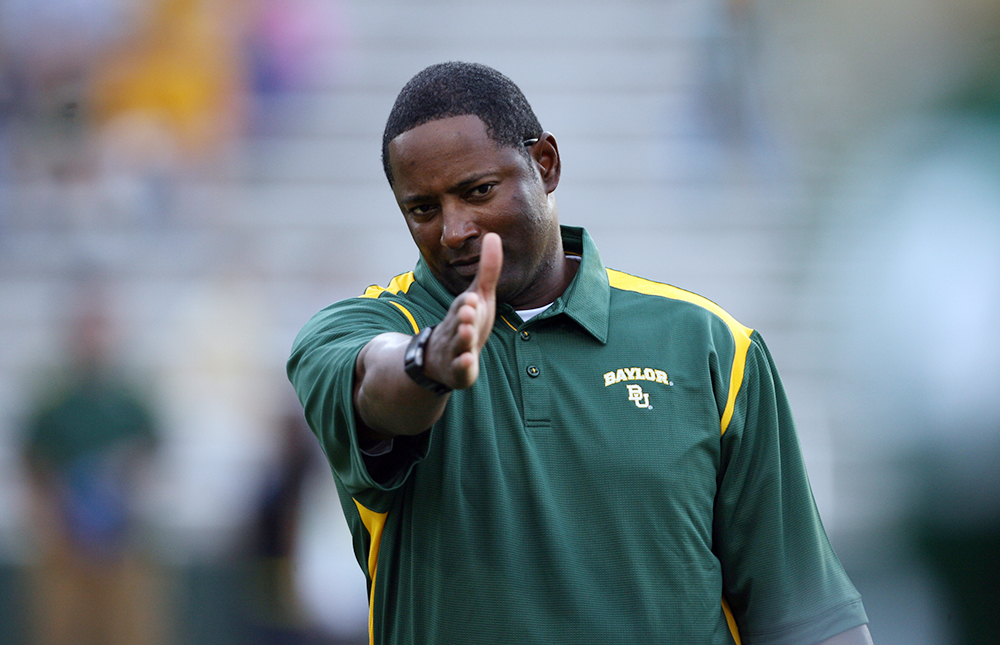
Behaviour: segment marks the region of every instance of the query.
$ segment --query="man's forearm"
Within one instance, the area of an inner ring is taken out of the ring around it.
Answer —
[[[384,333],[371,340],[359,353],[355,369],[355,393],[354,398],[359,419],[359,434],[364,438],[373,440],[398,435],[416,435],[428,429],[439,419],[445,408],[449,395],[438,395],[420,386],[407,376],[403,368],[405,350],[412,336],[398,333]]]

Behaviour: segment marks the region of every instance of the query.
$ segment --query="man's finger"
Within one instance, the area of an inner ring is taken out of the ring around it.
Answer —
[[[470,291],[477,291],[488,301],[494,301],[496,288],[501,272],[503,260],[503,255],[501,239],[498,234],[490,232],[485,235],[481,245],[478,271],[475,279],[470,287]]]

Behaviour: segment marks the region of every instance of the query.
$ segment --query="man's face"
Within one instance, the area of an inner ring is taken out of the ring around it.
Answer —
[[[554,264],[563,261],[557,214],[549,195],[558,183],[558,152],[548,139],[535,144],[530,162],[519,149],[499,146],[488,137],[484,123],[476,116],[467,115],[434,120],[403,133],[390,142],[388,150],[394,182],[393,191],[417,247],[433,274],[455,295],[466,290],[476,275],[481,241],[486,232],[496,232],[503,240],[504,264],[497,290],[498,300],[523,308],[542,304]]]

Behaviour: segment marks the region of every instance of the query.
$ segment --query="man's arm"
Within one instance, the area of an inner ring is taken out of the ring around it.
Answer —
[[[416,435],[428,429],[443,413],[450,394],[438,395],[418,385],[404,371],[404,353],[412,336],[388,331],[372,339],[359,353],[355,366],[354,404],[357,415],[359,438],[368,442],[398,435]],[[444,319],[435,327],[425,350],[425,375],[456,390],[470,387],[478,377],[480,352],[485,344],[494,323],[496,307],[495,292],[502,265],[502,249],[500,237],[492,232],[483,237],[477,276],[467,290],[456,297]]]
[[[816,645],[874,645],[869,631],[867,625],[863,625],[855,627],[823,641]]]

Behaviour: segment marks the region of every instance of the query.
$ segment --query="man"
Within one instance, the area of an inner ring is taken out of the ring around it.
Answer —
[[[135,510],[137,480],[148,466],[158,442],[155,412],[111,360],[114,338],[104,292],[85,283],[78,289],[82,305],[70,318],[68,364],[62,373],[54,374],[25,419],[23,453],[29,477],[31,527],[38,557],[30,572],[32,641],[41,645],[155,643],[162,641],[160,597],[155,593],[157,573],[135,539],[139,525]]]
[[[862,603],[827,541],[811,496],[785,397],[762,339],[705,298],[605,268],[585,230],[559,226],[554,197],[562,169],[556,140],[540,126],[522,93],[508,78],[483,65],[448,63],[426,68],[403,88],[389,116],[382,144],[386,175],[421,256],[414,271],[322,311],[308,323],[295,342],[287,370],[333,469],[360,563],[369,578],[371,643],[820,643],[870,643]]]

